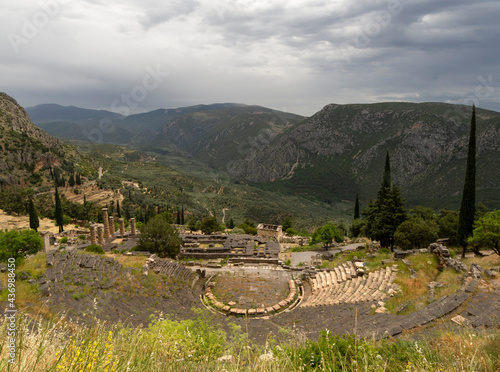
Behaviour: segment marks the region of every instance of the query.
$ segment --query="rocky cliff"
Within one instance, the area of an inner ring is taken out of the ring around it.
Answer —
[[[340,197],[353,199],[356,192],[363,194],[364,199],[374,197],[380,183],[386,150],[391,153],[393,181],[400,186],[413,204],[432,200],[438,207],[440,199],[457,198],[462,189],[470,122],[471,108],[467,107],[436,103],[383,103],[367,105],[330,105],[275,140],[252,157],[243,156],[238,159],[228,161],[230,176],[259,183],[274,182],[277,189],[290,189],[298,187],[300,192],[305,192],[308,188],[324,200]],[[482,193],[485,201],[500,206],[500,172],[498,168],[498,159],[500,155],[500,113],[478,109],[477,157],[478,171],[477,177],[478,192]],[[318,189],[318,183],[324,185]]]
[[[78,154],[74,148],[61,142],[34,125],[25,110],[11,97],[4,93],[0,93],[0,185],[13,186],[27,186],[35,184],[41,184],[49,169],[54,166],[64,167],[68,171],[74,171],[76,167],[80,168],[85,167],[90,168],[90,162]]]

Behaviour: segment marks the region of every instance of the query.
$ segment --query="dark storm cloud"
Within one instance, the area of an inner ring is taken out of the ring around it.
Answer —
[[[2,90],[12,93],[25,105],[47,102],[111,109],[117,99],[121,104],[135,94],[134,111],[179,105],[230,101],[264,105],[310,115],[328,103],[373,102],[387,100],[474,102],[481,107],[500,110],[500,56],[496,48],[500,39],[500,27],[496,19],[500,8],[498,1],[364,0],[360,1],[332,0],[280,0],[274,1],[252,0],[178,0],[166,2],[149,0],[140,3],[129,0],[114,4],[98,0],[81,2],[54,0],[27,0],[13,4],[0,17],[0,47],[4,52],[0,61]],[[148,72],[147,68],[159,68],[164,75],[154,89],[146,89]],[[47,22],[42,25],[44,8],[40,5],[56,1],[58,10],[46,15]],[[22,34],[31,27],[26,22],[33,24],[36,32],[29,35]]]

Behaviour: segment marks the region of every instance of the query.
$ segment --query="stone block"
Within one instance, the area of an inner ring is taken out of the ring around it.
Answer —
[[[399,250],[395,250],[394,252],[394,256],[393,256],[395,260],[403,259],[407,257],[407,256],[411,254],[411,252],[407,251]]]

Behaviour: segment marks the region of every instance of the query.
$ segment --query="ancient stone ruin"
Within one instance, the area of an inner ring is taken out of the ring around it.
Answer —
[[[221,259],[228,258],[231,260],[238,260],[248,262],[252,259],[272,259],[274,263],[278,264],[278,255],[281,249],[280,243],[256,236],[248,235],[208,235],[186,234],[181,236],[183,244],[180,251],[179,258],[212,259]]]

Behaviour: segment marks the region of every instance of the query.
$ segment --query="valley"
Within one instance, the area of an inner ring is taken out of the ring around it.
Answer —
[[[500,365],[497,357],[500,299],[500,254],[490,240],[468,240],[469,250],[462,258],[457,231],[469,136],[470,108],[439,103],[396,103],[328,105],[310,118],[261,107],[230,103],[157,110],[125,117],[111,112],[43,104],[26,110],[4,93],[0,97],[0,254],[4,262],[16,263],[15,276],[0,262],[0,302],[3,308],[15,307],[20,315],[16,324],[18,350],[28,350],[20,363],[25,370],[125,370],[336,370],[437,370],[469,365],[471,370],[493,371]],[[476,224],[497,223],[499,196],[500,113],[477,109],[477,195]],[[0,327],[4,335],[9,327],[7,319]],[[15,282],[16,300],[11,297],[13,286]],[[457,346],[464,354],[456,356]]]

